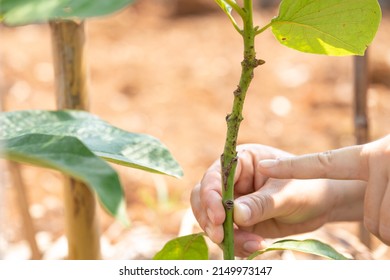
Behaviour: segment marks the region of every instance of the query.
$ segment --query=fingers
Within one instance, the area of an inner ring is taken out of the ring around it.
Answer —
[[[274,160],[260,160],[258,166],[258,170],[265,176],[276,178],[286,178],[307,179],[322,178],[352,180],[362,180],[367,182],[364,200],[364,222],[368,230],[385,243],[390,245],[390,146],[390,135],[381,139],[364,145],[348,147],[321,153],[317,153],[294,157],[285,157]],[[361,208],[355,207],[360,214]]]
[[[221,188],[221,174],[220,161],[216,160],[206,172],[201,181],[193,190],[191,194],[191,204],[193,212],[201,227],[207,234],[214,243],[221,243],[223,239],[223,229],[222,225],[225,218],[225,211],[222,203]],[[277,156],[287,156],[288,153],[272,148],[260,145],[246,144],[238,147],[238,161],[235,176],[235,196],[239,197],[253,192],[257,189],[263,187],[268,178],[256,171],[256,165],[259,159],[264,158],[274,158]]]
[[[390,183],[388,183],[387,188],[386,187],[383,194],[380,198],[378,204],[372,205],[377,202],[379,197],[374,196],[370,193],[366,193],[365,209],[364,224],[368,230],[386,244],[390,246],[390,215],[389,211],[390,207]]]
[[[312,180],[308,181],[288,180],[280,180],[270,179],[263,188],[261,188],[255,192],[240,197],[235,200],[234,220],[237,225],[247,227],[260,223],[269,219],[275,219],[289,224],[298,223],[322,214],[328,212],[330,208],[334,205],[334,194],[329,194],[327,184],[325,180]],[[323,197],[331,198],[331,202],[324,203]],[[316,192],[309,192],[315,187]]]
[[[235,238],[234,239],[234,245],[235,255],[239,257],[247,257],[251,254],[259,250],[263,249],[267,246],[266,243],[263,238],[256,234],[242,230],[236,229],[234,233]]]
[[[388,245],[390,245],[390,210],[389,212],[390,206],[390,182],[388,182],[387,188],[381,204],[380,213],[379,237],[382,241]]]
[[[390,205],[390,183],[389,179],[390,171],[389,165],[385,163],[387,159],[374,158],[370,166],[372,170],[367,187],[364,204],[364,223],[367,229],[385,243],[389,245],[390,243],[390,211],[389,213]]]
[[[368,180],[368,154],[365,150],[365,145],[353,146],[325,152],[292,157],[286,157],[268,160],[261,160],[258,166],[258,170],[265,175],[276,178],[316,179],[317,178],[342,179],[351,179]]]
[[[191,202],[192,210],[200,226],[206,233],[213,242],[217,243],[221,243],[223,239],[223,232],[222,223],[217,224],[214,222],[222,218],[216,218],[214,210],[210,207],[206,212],[201,201],[200,190],[201,190],[200,185],[201,184],[197,184],[194,188],[191,194],[191,199],[190,197]],[[214,205],[221,205],[220,197],[216,196],[215,198],[217,201]],[[221,214],[223,215],[222,222],[224,219],[224,213],[223,208]],[[211,220],[210,218],[211,215]]]
[[[205,174],[201,182],[194,187],[191,194],[191,204],[193,212],[200,226],[214,243],[221,243],[223,239],[223,231],[222,224],[225,218],[225,212],[222,204],[222,200],[220,191],[221,187],[221,175],[218,168],[215,168],[216,163],[209,168],[209,169]]]

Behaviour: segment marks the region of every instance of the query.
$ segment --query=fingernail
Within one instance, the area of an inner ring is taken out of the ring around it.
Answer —
[[[260,249],[266,249],[264,248],[268,247],[268,245],[266,241],[262,240],[261,242],[260,240]]]
[[[213,212],[212,212],[210,208],[208,208],[207,211],[207,215],[211,222],[211,223],[215,224],[215,216]]]
[[[244,222],[248,221],[251,217],[251,211],[249,207],[246,204],[242,203],[237,203],[235,206],[235,218],[236,218],[242,222]]]
[[[264,159],[266,160],[261,160],[259,161],[259,165],[264,168],[271,168],[276,166],[279,162],[279,160],[275,159]]]
[[[248,252],[251,253],[252,253],[261,249],[262,249],[260,242],[258,241],[250,240],[252,241],[248,241],[243,244],[243,249]]]

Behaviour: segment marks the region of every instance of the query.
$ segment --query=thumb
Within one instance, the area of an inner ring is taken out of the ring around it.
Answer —
[[[286,209],[285,208],[289,204],[283,203],[283,196],[274,195],[277,193],[277,188],[268,188],[266,189],[261,189],[253,193],[243,196],[237,198],[234,202],[234,221],[237,225],[241,226],[248,227],[252,226],[262,221],[275,217],[282,215]]]
[[[314,179],[318,178],[341,179],[349,179],[368,180],[368,154],[365,150],[365,145],[359,145],[329,151],[298,156],[280,158],[276,159],[268,159],[259,161],[258,168],[261,173],[269,177],[284,179],[290,178],[301,179]]]
[[[234,201],[234,221],[237,225],[242,226],[251,226],[264,219],[263,217],[264,211],[263,207],[269,203],[264,203],[264,200],[256,193],[245,196],[245,198],[241,197]]]

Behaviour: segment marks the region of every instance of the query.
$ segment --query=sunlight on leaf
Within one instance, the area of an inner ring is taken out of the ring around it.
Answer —
[[[208,260],[208,248],[202,233],[197,233],[199,234],[195,234],[179,237],[174,239],[167,242],[163,249],[156,254],[153,259],[156,260]]]
[[[381,10],[377,0],[284,0],[281,3],[278,16],[272,20],[272,31],[279,42],[286,46],[303,52],[338,56],[351,55],[363,55],[367,47],[372,41],[378,29],[381,18]]]
[[[268,247],[262,250],[256,252],[247,258],[249,259],[253,259],[258,256],[267,252],[275,250],[290,250],[302,252],[311,254],[334,260],[347,260],[349,259],[339,253],[332,247],[324,243],[317,240],[312,239],[300,240],[286,239],[275,242]]]
[[[8,25],[21,25],[33,23],[47,22],[48,20],[59,19],[70,19],[75,18],[82,19],[107,15],[122,9],[134,1],[135,0],[96,0],[92,1],[88,0],[79,0],[75,1],[63,0],[0,0],[0,16],[4,18],[4,22]]]
[[[229,18],[235,29],[240,33],[241,33],[241,31],[237,23],[232,14],[232,10],[233,10],[232,6],[227,3],[227,1],[221,0],[215,0],[215,1]],[[243,13],[243,12],[239,6],[237,5],[235,0],[232,0],[230,1],[233,6],[234,3],[236,11],[236,12],[240,13],[238,14]]]
[[[181,168],[165,146],[157,139],[148,135],[131,133],[115,127],[87,112],[70,110],[54,111],[28,110],[26,111],[18,111],[8,112],[0,114],[0,139],[7,139],[32,133],[36,133],[60,136],[71,136],[76,137],[80,140],[93,152],[98,156],[114,163],[151,172],[170,175],[176,177],[181,177],[183,173]]]
[[[232,7],[227,3],[225,2],[227,1],[221,0],[215,0],[215,1],[221,8],[226,14],[230,15],[232,11]],[[235,2],[234,0],[232,1]]]
[[[69,136],[56,136],[41,134],[25,134],[20,136],[0,140],[0,144],[3,150],[1,156],[5,156],[7,159],[43,167],[54,169],[62,172],[87,184],[97,195],[100,202],[107,212],[119,220],[126,225],[128,224],[124,195],[118,176],[114,169],[103,160],[95,155],[80,141],[77,138]]]

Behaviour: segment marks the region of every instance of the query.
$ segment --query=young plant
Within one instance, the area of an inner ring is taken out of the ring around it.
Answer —
[[[164,145],[152,136],[130,133],[112,126],[93,115],[80,111],[64,110],[68,109],[88,110],[88,96],[86,68],[84,57],[84,46],[85,36],[83,19],[110,14],[130,4],[133,0],[92,1],[84,0],[70,2],[66,0],[53,1],[39,0],[0,0],[0,20],[11,26],[49,21],[52,33],[57,102],[58,111],[19,111],[0,114],[0,144],[3,150],[1,155],[7,159],[58,170],[67,175],[65,189],[65,206],[66,226],[70,259],[100,259],[99,232],[96,210],[96,196],[106,211],[124,224],[128,225],[124,195],[117,173],[104,160],[151,172],[171,175],[177,177],[182,176],[182,170]]]
[[[261,28],[253,24],[253,5],[252,0],[243,0],[239,2],[234,0],[215,0],[227,16],[238,33],[243,37],[243,60],[241,64],[242,71],[237,88],[233,92],[233,104],[231,113],[226,116],[227,130],[224,149],[221,156],[222,192],[222,201],[226,214],[226,218],[223,225],[224,231],[224,238],[222,247],[225,260],[234,259],[233,210],[234,202],[234,176],[237,163],[237,154],[236,150],[239,128],[243,119],[242,114],[245,98],[249,87],[254,75],[254,69],[265,62],[256,58],[255,37],[270,28],[275,37],[281,44],[302,52],[335,56],[358,55],[363,55],[367,47],[372,41],[378,28],[381,17],[381,11],[377,0],[282,0],[279,7],[279,15]],[[300,242],[294,241],[273,243],[270,248],[283,249],[285,244],[287,249],[299,249],[305,247],[304,251],[322,255],[317,249],[321,248],[321,253],[329,248],[318,241],[309,240]],[[236,16],[242,20],[242,27],[236,22]],[[257,254],[263,253],[272,249],[265,249]],[[333,253],[327,256],[332,258]]]

